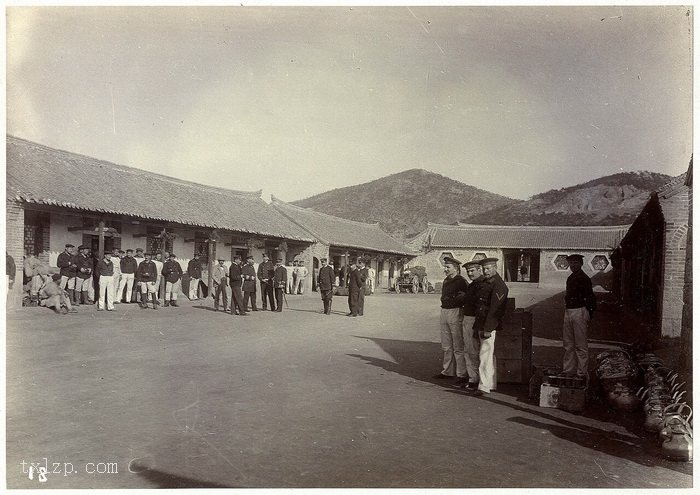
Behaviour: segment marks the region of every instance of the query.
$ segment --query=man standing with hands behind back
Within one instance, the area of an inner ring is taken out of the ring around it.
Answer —
[[[318,289],[320,292],[324,307],[324,314],[328,316],[331,312],[333,292],[333,288],[335,280],[335,274],[333,268],[327,264],[327,258],[320,258],[321,267],[318,276]]]
[[[257,275],[260,282],[262,302],[262,310],[266,312],[268,299],[270,303],[270,310],[275,311],[273,282],[275,267],[267,254],[263,252],[263,262],[258,267]]]
[[[573,254],[566,257],[571,273],[566,282],[565,311],[563,329],[563,344],[564,348],[563,369],[563,374],[574,375],[586,379],[588,375],[588,351],[587,336],[592,315],[596,307],[596,301],[592,288],[592,282],[582,269],[583,263],[583,256],[579,254]]]
[[[433,376],[434,379],[445,379],[457,376],[457,384],[465,383],[466,379],[466,363],[464,353],[464,339],[462,333],[464,297],[467,291],[467,282],[460,274],[460,268],[461,262],[451,257],[444,257],[444,269],[446,276],[442,284],[440,326],[441,345],[443,352],[443,363],[441,373]]]

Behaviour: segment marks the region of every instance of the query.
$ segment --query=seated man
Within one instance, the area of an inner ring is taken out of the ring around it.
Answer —
[[[60,314],[73,313],[77,313],[77,310],[73,308],[66,292],[60,287],[61,275],[59,274],[54,274],[47,282],[41,290],[39,295],[41,299],[40,305],[53,309],[55,313]]]

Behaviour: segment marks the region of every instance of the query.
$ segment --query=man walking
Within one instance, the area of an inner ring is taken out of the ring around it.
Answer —
[[[115,302],[120,304],[122,297],[125,297],[125,303],[131,303],[132,299],[131,297],[135,279],[135,275],[138,267],[137,262],[133,256],[133,249],[126,249],[126,255],[120,261],[121,280],[119,285],[118,296]],[[126,293],[124,296],[124,290],[126,287]]]
[[[274,312],[275,308],[273,282],[275,266],[269,259],[267,254],[263,252],[263,262],[259,264],[257,275],[260,282],[262,302],[262,310],[267,311],[267,301],[269,298],[270,306],[270,310]]]
[[[178,307],[177,300],[180,283],[179,283],[183,273],[180,263],[176,259],[176,255],[173,253],[169,253],[169,259],[164,264],[162,270],[162,274],[165,278],[166,284],[164,298],[164,305],[169,306]]]
[[[113,311],[114,307],[113,296],[114,298],[114,264],[109,253],[105,251],[103,259],[99,261],[96,266],[96,274],[99,278],[98,281],[99,285],[98,306],[97,311],[103,311],[106,307],[107,311]]]
[[[463,339],[465,346],[465,356],[468,378],[468,384],[464,379],[456,384],[462,387],[467,387],[471,390],[476,390],[479,382],[479,355],[481,347],[481,340],[478,333],[475,329],[475,324],[477,307],[484,280],[483,270],[478,260],[475,260],[462,264],[466,271],[467,277],[470,281],[469,285],[467,286],[463,309]]]
[[[442,371],[438,374],[433,376],[434,379],[445,379],[457,376],[456,384],[462,384],[466,379],[466,363],[464,353],[463,326],[463,309],[464,299],[467,289],[467,283],[460,273],[461,262],[451,257],[444,257],[444,270],[446,274],[442,287],[440,324],[441,332],[441,345],[443,352],[443,358]]]
[[[274,271],[273,282],[277,307],[274,311],[278,312],[282,312],[282,308],[284,297],[284,290],[286,286],[288,277],[287,270],[283,264],[283,260],[280,256],[277,260]]]
[[[199,285],[202,275],[202,270],[199,253],[195,253],[192,259],[188,263],[187,271],[189,279],[189,300],[199,300],[199,290],[198,292]]]
[[[243,278],[243,273],[241,265],[241,255],[234,255],[232,263],[229,270],[229,282],[231,289],[232,295],[231,312],[232,316],[237,314],[241,316],[247,316],[246,309],[243,302],[243,295],[241,290]]]
[[[157,267],[151,258],[151,253],[145,253],[144,260],[138,265],[136,279],[140,284],[140,294],[141,294],[139,306],[143,309],[148,309],[148,300],[152,298],[153,309],[157,311],[159,303],[157,293],[158,289],[156,281],[157,279]]]
[[[248,312],[248,302],[250,301],[252,305],[252,311],[258,312],[256,304],[256,274],[254,266],[254,257],[250,254],[247,258],[246,263],[242,268],[243,282],[242,287],[244,295],[243,302],[244,307]]]
[[[588,379],[588,348],[587,337],[592,315],[596,308],[596,300],[592,288],[592,283],[588,275],[582,270],[583,262],[583,256],[579,254],[573,254],[566,257],[571,273],[566,282],[565,309],[563,329],[563,344],[564,348],[563,373],[569,375]]]
[[[495,375],[496,367],[494,356],[496,333],[501,327],[502,320],[507,306],[508,288],[497,271],[498,258],[486,258],[479,261],[482,267],[484,278],[483,284],[479,289],[475,321],[475,329],[478,333],[480,342],[479,357],[479,381],[478,388],[471,393],[477,397],[490,392],[496,387]]]
[[[327,264],[327,258],[320,258],[321,267],[318,276],[318,287],[324,307],[324,314],[328,316],[331,312],[333,292],[333,288],[335,280],[335,274],[333,268]]]
[[[224,265],[225,261],[224,259],[218,259],[218,265],[213,266],[212,275],[212,282],[214,286],[211,290],[212,297],[214,298],[214,307],[216,312],[219,308],[219,299],[221,295],[223,298],[223,311],[226,312],[228,304],[228,298],[226,290],[227,282],[227,271]]]

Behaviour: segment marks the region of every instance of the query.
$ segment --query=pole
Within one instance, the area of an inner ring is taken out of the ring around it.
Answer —
[[[105,223],[104,219],[99,220],[98,237],[98,260],[102,260],[104,255],[104,235]]]
[[[207,242],[208,252],[207,260],[208,268],[208,279],[207,286],[209,294],[213,297],[213,292],[212,288],[213,278],[212,274],[213,270],[213,261],[214,253],[213,255],[214,245],[214,240],[210,237]]]
[[[164,225],[161,234],[161,254],[162,262],[164,265],[166,261],[165,254],[166,249],[167,233],[166,228]],[[161,276],[161,282],[159,290],[163,296],[164,300],[166,296],[165,291],[166,282],[165,277],[160,274],[156,274]],[[159,297],[156,298],[160,299]]]

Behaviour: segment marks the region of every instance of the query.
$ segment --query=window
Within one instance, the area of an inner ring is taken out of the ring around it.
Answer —
[[[442,252],[439,256],[439,260],[441,264],[444,264],[444,260],[446,257],[450,257],[454,258],[454,254],[451,252]]]
[[[592,258],[591,263],[592,268],[597,271],[605,271],[610,263],[608,259],[605,255],[597,255]]]
[[[564,271],[569,269],[569,264],[566,258],[568,256],[565,254],[558,254],[553,261],[556,270],[560,271]]]
[[[146,252],[153,254],[157,253],[162,251],[163,245],[163,241],[161,237],[162,229],[149,227],[147,231],[147,235]],[[172,240],[168,239],[165,243],[165,249],[168,253],[172,253],[173,244]],[[168,230],[167,233],[172,233],[172,230]]]
[[[487,257],[485,253],[478,252],[477,254],[476,252],[472,258],[472,261],[478,261],[487,258]]]

